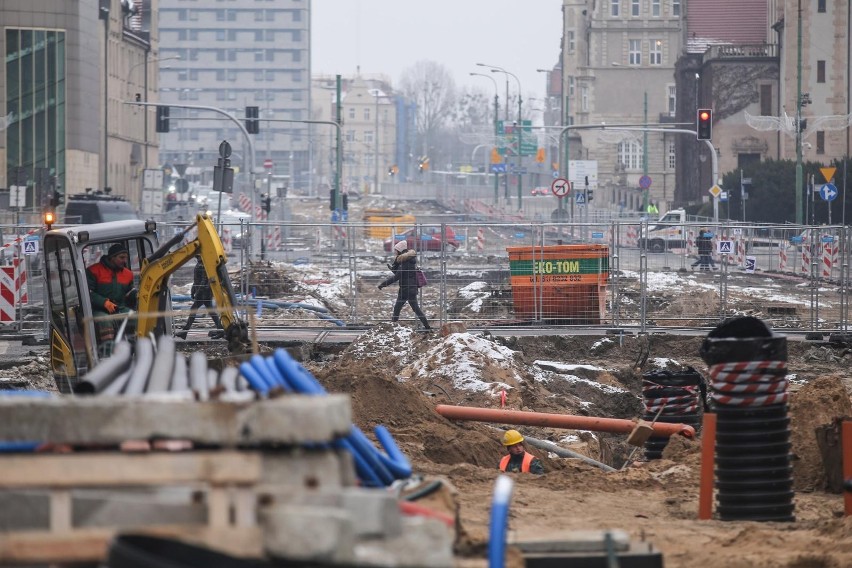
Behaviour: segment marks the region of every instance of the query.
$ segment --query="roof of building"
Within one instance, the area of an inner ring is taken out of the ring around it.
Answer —
[[[690,0],[686,18],[687,34],[687,51],[691,53],[703,53],[709,46],[723,44],[762,44],[767,42],[768,16],[766,0]]]

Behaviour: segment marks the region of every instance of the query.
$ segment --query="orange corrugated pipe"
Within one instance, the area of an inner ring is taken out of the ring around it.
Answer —
[[[436,405],[436,411],[446,418],[456,420],[469,420],[485,422],[491,422],[572,429],[576,429],[615,433],[630,433],[636,425],[634,421],[622,419],[517,411],[446,405]],[[678,434],[691,439],[695,436],[695,431],[692,426],[680,423],[658,423],[653,424],[654,434],[658,436],[670,436]]]

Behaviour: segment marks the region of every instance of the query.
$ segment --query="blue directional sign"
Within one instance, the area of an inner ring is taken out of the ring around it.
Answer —
[[[593,239],[600,239],[604,238],[604,233],[602,232],[592,232],[591,237]]]
[[[580,192],[577,192],[575,196],[576,204],[580,205],[584,205],[586,202],[586,197],[584,193]]]
[[[833,184],[827,183],[822,185],[819,190],[821,198],[826,201],[833,201],[837,197],[838,193],[837,187]]]
[[[506,164],[504,163],[497,163],[495,164],[491,164],[490,168],[492,173],[506,173],[507,169],[506,168]]]

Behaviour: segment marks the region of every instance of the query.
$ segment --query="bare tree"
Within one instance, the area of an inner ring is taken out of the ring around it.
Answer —
[[[408,100],[416,103],[417,129],[424,155],[428,154],[430,142],[444,125],[454,108],[456,96],[456,89],[454,81],[449,71],[442,65],[432,61],[425,60],[417,62],[403,72],[400,83],[402,92]]]

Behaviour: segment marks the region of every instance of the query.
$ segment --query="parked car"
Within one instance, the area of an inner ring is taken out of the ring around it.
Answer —
[[[408,248],[420,251],[455,251],[461,244],[451,227],[447,226],[443,236],[441,232],[441,227],[425,227],[413,228],[389,238],[384,241],[384,250],[390,252],[394,244],[402,240],[406,240]]]
[[[550,187],[544,186],[540,186],[542,187],[536,187],[531,190],[531,195],[535,196],[538,195],[546,196],[551,194],[551,190]]]

